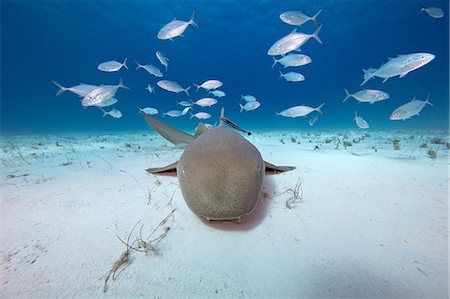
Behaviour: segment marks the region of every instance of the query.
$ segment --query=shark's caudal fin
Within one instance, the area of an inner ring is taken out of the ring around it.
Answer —
[[[194,136],[188,134],[169,126],[162,122],[142,112],[138,112],[144,116],[147,123],[162,136],[176,146],[181,146],[189,144],[194,140]]]
[[[59,96],[60,95],[69,89],[67,88],[66,88],[56,82],[52,80],[49,80],[54,84],[60,89],[55,95],[55,96]]]

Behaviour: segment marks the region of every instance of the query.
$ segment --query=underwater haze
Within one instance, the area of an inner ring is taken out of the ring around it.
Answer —
[[[205,90],[195,91],[195,85],[210,79],[220,79],[225,96],[217,99],[219,103],[209,108],[196,107],[189,113],[208,112],[213,116],[206,123],[217,124],[220,108],[224,106],[226,116],[247,130],[312,129],[358,129],[354,120],[356,110],[370,125],[370,129],[447,129],[449,118],[449,42],[448,1],[224,1],[19,1],[3,0],[1,4],[1,134],[68,132],[148,131],[148,127],[136,108],[152,107],[160,110],[155,118],[162,119],[162,112],[183,109],[176,102],[190,99],[194,101],[209,95]],[[299,32],[311,34],[319,27],[312,20],[299,27],[283,23],[278,16],[288,10],[302,11],[310,17],[322,10],[316,21],[323,26],[318,34],[323,45],[312,38],[301,47],[301,53],[310,56],[313,62],[303,66],[284,68],[279,62],[272,68],[273,58],[266,53],[274,43],[297,27]],[[112,106],[123,114],[122,118],[104,117],[98,107],[82,107],[80,97],[70,92],[57,96],[58,88],[50,80],[69,88],[80,83],[96,85],[118,84],[120,77],[130,89],[118,89],[116,96],[118,103]],[[362,69],[377,68],[388,61],[389,57],[422,52],[436,55],[432,61],[401,78],[393,77],[382,84],[383,79],[376,77],[361,86],[364,76]],[[429,92],[432,105],[426,105],[419,115],[403,121],[393,121],[388,118],[394,110],[414,98],[425,100]],[[189,25],[182,37],[175,37],[172,41],[157,39],[157,32],[173,19],[188,21],[194,9],[197,27]],[[316,107],[323,103],[323,114],[311,127],[309,122],[318,112],[303,117],[287,118],[274,113],[298,105]],[[347,91],[354,93],[365,88],[376,89],[389,94],[389,99],[371,104],[357,102],[353,97],[342,103]],[[164,117],[164,122],[181,129],[194,130],[199,120],[187,114],[178,118]],[[166,92],[155,84],[160,79],[176,81],[184,88],[191,85],[190,94]],[[112,60],[122,62],[126,57],[129,70],[123,68],[116,72],[102,72],[96,68],[100,63]],[[262,105],[253,111],[240,111],[241,95],[254,95]],[[163,79],[152,76],[142,69],[136,70],[135,60],[142,64],[153,64],[163,72]],[[419,10],[423,7],[438,6],[445,12],[444,18],[434,18]],[[278,72],[300,72],[306,79],[300,82],[287,82]],[[169,59],[168,72],[158,61],[155,51],[162,51]],[[149,84],[155,86],[155,94],[150,94],[145,88]]]

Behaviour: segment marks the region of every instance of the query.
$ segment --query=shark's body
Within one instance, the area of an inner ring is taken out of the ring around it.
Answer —
[[[235,131],[223,125],[223,121],[229,122],[232,126],[236,126],[222,116],[220,126],[209,129],[200,123],[194,136],[182,132],[168,126],[147,115],[144,115],[148,124],[171,142],[178,146],[184,143],[188,145],[178,162],[164,167],[147,169],[147,172],[154,174],[164,174],[176,172],[184,199],[191,210],[198,216],[211,220],[235,220],[240,221],[241,216],[248,215],[254,210],[261,195],[265,173],[278,173],[294,169],[294,167],[279,167],[264,161],[256,147]]]

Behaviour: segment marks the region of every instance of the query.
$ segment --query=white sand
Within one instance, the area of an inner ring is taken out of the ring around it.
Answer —
[[[53,298],[60,297],[91,298],[114,297],[119,298],[284,297],[339,297],[448,298],[448,151],[446,145],[429,143],[432,136],[447,136],[441,132],[423,133],[375,132],[358,143],[351,141],[360,137],[346,131],[344,135],[335,132],[310,134],[291,132],[267,132],[255,134],[250,139],[260,150],[265,160],[280,165],[295,165],[297,170],[266,178],[263,197],[254,213],[240,224],[227,222],[207,223],[196,217],[187,207],[181,195],[176,177],[155,177],[144,172],[145,168],[165,165],[176,161],[182,152],[159,137],[141,134],[98,136],[41,136],[2,138],[0,199],[1,257],[0,298]],[[149,255],[133,251],[129,263],[103,293],[104,276],[126,248],[115,235],[126,238],[133,226],[141,219],[145,236],[170,212],[171,207],[166,205],[173,194],[174,217],[168,223],[171,229],[166,238],[156,245],[157,252]],[[301,178],[304,200],[294,208],[287,209],[285,203],[290,194],[276,195],[293,186]],[[418,147],[423,143],[437,151],[437,159],[428,158],[427,148]],[[394,137],[400,140],[401,150],[394,150],[391,141]],[[342,142],[346,140],[354,143],[345,150]],[[148,205],[147,192],[151,188],[152,199]]]

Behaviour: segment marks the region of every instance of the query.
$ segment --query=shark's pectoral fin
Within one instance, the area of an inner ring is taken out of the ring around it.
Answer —
[[[276,174],[288,171],[294,170],[297,167],[293,166],[277,166],[265,161],[265,170],[266,174]]]
[[[191,135],[178,130],[142,112],[139,113],[144,116],[147,123],[162,136],[176,146],[185,145],[191,143],[195,138]]]
[[[146,173],[147,172],[151,174],[167,176],[176,176],[177,174],[177,165],[178,161],[176,162],[163,167],[156,168],[152,168],[146,169]]]

